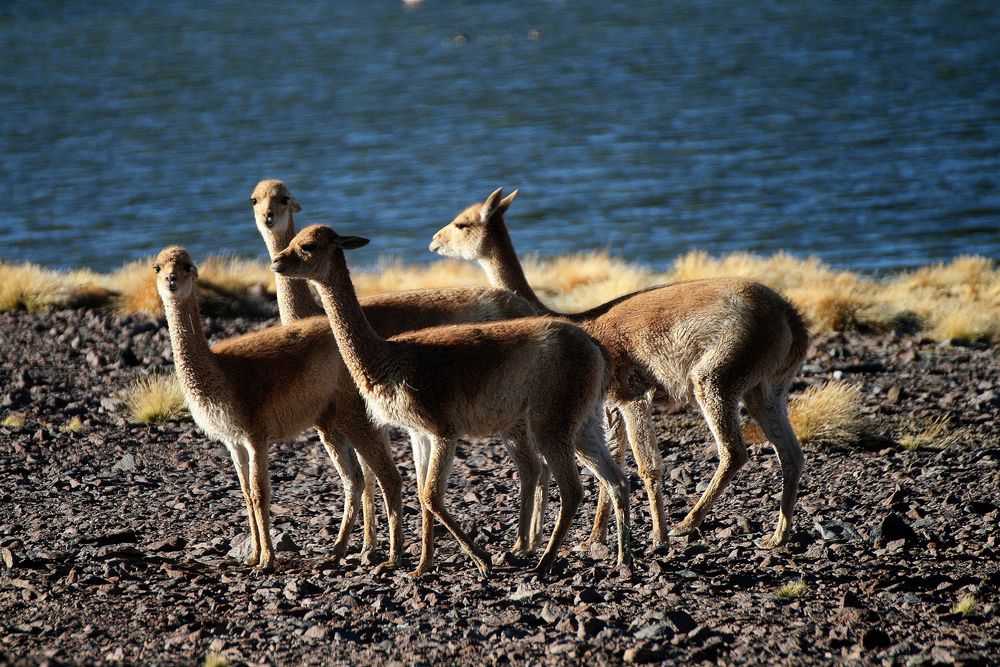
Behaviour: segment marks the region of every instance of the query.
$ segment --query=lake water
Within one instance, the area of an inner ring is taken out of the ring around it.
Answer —
[[[628,2],[370,2],[293,3],[181,1],[86,2],[9,0],[0,5],[0,186],[0,259],[107,269],[178,242],[198,256],[221,251],[264,257],[247,198],[257,179],[283,178],[304,206],[298,224],[327,223],[344,233],[368,235],[374,243],[351,257],[368,266],[387,254],[412,262],[433,260],[426,248],[432,233],[467,205],[500,186],[522,190],[507,219],[519,252],[546,255],[597,249],[660,269],[686,250],[813,253],[838,266],[873,271],[899,269],[972,252],[1000,258],[1000,2],[744,2],[740,0]]]

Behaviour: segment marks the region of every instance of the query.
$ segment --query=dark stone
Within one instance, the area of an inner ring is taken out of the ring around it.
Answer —
[[[861,642],[865,650],[872,650],[889,647],[892,643],[890,636],[884,630],[877,628],[870,628],[863,634]]]
[[[664,613],[665,619],[673,628],[679,634],[687,634],[697,627],[697,623],[689,613],[679,609],[672,609]]]
[[[896,513],[889,513],[872,531],[870,537],[872,542],[879,543],[886,543],[897,540],[917,541],[918,536],[908,524]]]

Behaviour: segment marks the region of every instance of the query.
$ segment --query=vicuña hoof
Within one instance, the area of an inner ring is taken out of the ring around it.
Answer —
[[[766,550],[774,549],[781,546],[785,543],[786,539],[773,535],[767,538],[756,540],[755,544],[758,548]]]

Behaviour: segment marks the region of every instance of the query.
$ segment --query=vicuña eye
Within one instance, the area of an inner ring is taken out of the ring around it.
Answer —
[[[466,229],[470,227],[470,223],[455,223],[454,225],[457,229],[462,230]]]
[[[155,265],[153,266],[155,273],[160,273],[161,269],[161,266],[157,265]]]
[[[312,243],[302,244],[301,249],[305,252],[310,253],[316,250],[316,244]]]
[[[250,200],[253,206],[254,204],[254,207],[257,203],[257,199],[252,197],[251,196]]]

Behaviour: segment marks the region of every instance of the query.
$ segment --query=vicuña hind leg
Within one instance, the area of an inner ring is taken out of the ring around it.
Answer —
[[[583,497],[583,491],[573,454],[572,442],[566,433],[547,440],[544,435],[536,434],[536,439],[558,488],[560,496],[560,505],[558,517],[545,550],[534,571],[544,573],[550,570],[558,554],[559,549],[569,530]]]
[[[723,390],[716,380],[700,377],[695,382],[694,392],[705,419],[716,441],[720,460],[719,465],[702,496],[685,518],[670,531],[670,536],[678,536],[690,534],[700,525],[721,492],[730,482],[741,467],[747,462],[749,455],[743,442],[738,415],[738,393],[729,389]]]
[[[758,424],[773,446],[781,466],[783,484],[781,502],[778,520],[773,535],[759,542],[758,546],[769,549],[783,544],[787,539],[790,528],[798,490],[799,481],[804,463],[804,458],[800,444],[789,421],[787,411],[788,382],[778,385],[760,384],[745,395],[744,402],[751,416]]]
[[[357,423],[348,435],[361,460],[377,481],[382,491],[389,528],[389,552],[387,561],[380,564],[379,568],[395,567],[400,563],[402,544],[402,501],[401,497],[402,479],[389,451],[388,433],[386,429],[379,429],[366,419],[362,423]]]
[[[610,453],[619,467],[623,467],[628,438],[624,419],[621,410],[605,406],[604,411],[604,427]],[[599,490],[597,505],[590,537],[579,547],[586,550],[590,544],[602,544],[606,541],[609,517],[612,511],[611,501],[606,487],[601,483]]]
[[[322,442],[341,479],[344,489],[345,505],[340,528],[333,549],[333,558],[339,560],[347,553],[350,534],[358,513],[362,494],[366,485],[363,471],[352,447],[348,444],[344,435],[327,425],[317,427]]]
[[[601,437],[596,414],[587,420],[576,437],[576,453],[581,462],[597,477],[610,496],[615,513],[618,533],[618,565],[628,565],[632,563],[630,510],[628,481],[620,466],[616,464]]]

